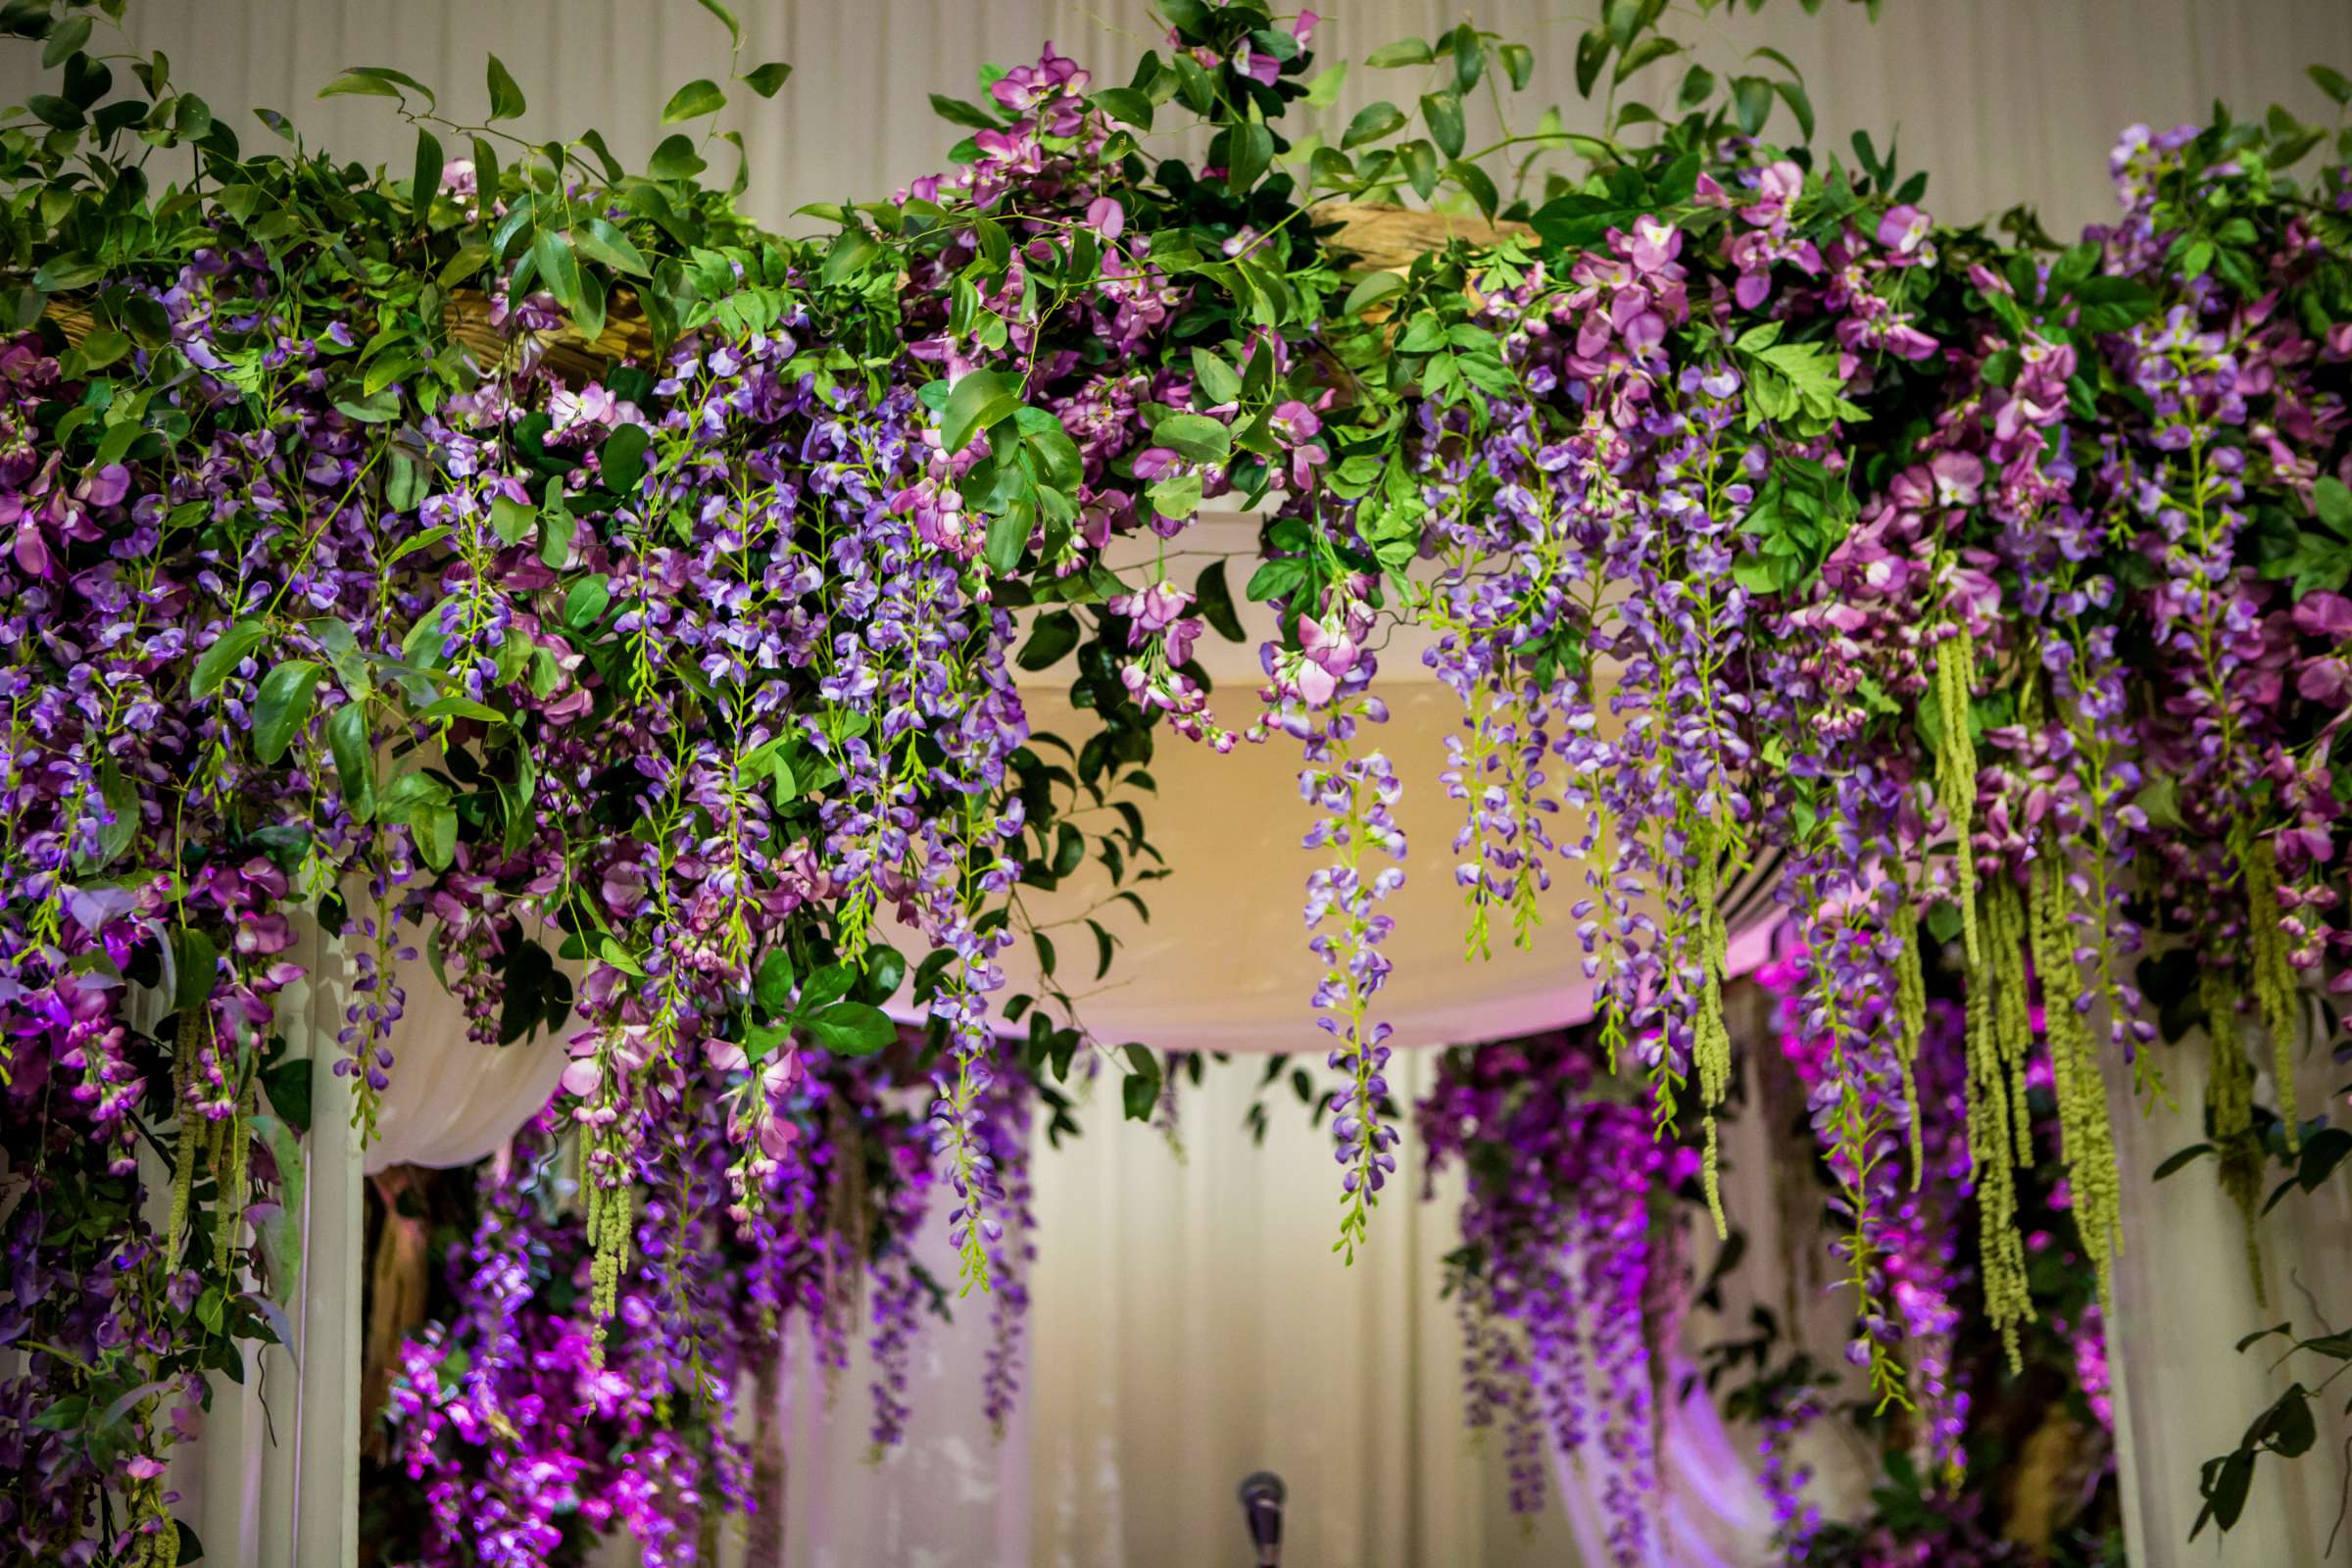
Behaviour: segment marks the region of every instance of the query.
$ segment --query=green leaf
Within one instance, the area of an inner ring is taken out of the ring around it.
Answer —
[[[1398,156],[1404,167],[1408,183],[1425,202],[1435,192],[1438,167],[1435,147],[1427,140],[1416,139],[1402,145],[1398,150]]]
[[[606,439],[599,451],[599,472],[605,486],[624,498],[635,497],[646,470],[646,456],[651,443],[651,433],[641,424],[629,423],[618,426]]]
[[[1033,671],[1046,669],[1058,662],[1076,648],[1081,636],[1081,628],[1075,615],[1067,611],[1056,611],[1039,617],[1033,624],[1030,636],[1019,652],[1016,662],[1020,668]]]
[[[33,274],[32,285],[39,292],[52,294],[80,288],[96,282],[107,275],[108,268],[75,252],[49,258]]]
[[[262,679],[254,711],[253,737],[256,755],[266,763],[274,764],[283,758],[310,715],[322,666],[317,662],[301,658],[280,663]]]
[[[541,278],[558,301],[568,311],[577,310],[582,298],[581,281],[576,255],[566,235],[552,229],[541,229],[532,245],[531,253]]]
[[[211,936],[196,927],[174,928],[172,937],[174,973],[173,1007],[182,1012],[205,1005],[217,988],[219,950]]]
[[[1483,214],[1492,219],[1496,213],[1500,204],[1499,193],[1490,175],[1476,164],[1466,161],[1458,161],[1448,166],[1447,175],[1472,198]]]
[[[600,573],[589,576],[574,584],[567,594],[564,613],[564,625],[576,631],[586,631],[602,619],[611,599],[610,578]]]
[[[1769,116],[1774,94],[1771,81],[1761,76],[1745,75],[1736,78],[1733,85],[1735,118],[1742,132],[1751,137],[1758,134]]]
[[[740,77],[761,99],[770,99],[778,92],[791,73],[793,67],[783,62],[768,62]]]
[[[2248,1446],[2259,1445],[2284,1457],[2297,1457],[2310,1450],[2316,1441],[2316,1425],[2310,1408],[2308,1392],[2299,1383],[2292,1386],[2248,1429],[2245,1440]]]
[[[1463,150],[1465,137],[1461,102],[1458,94],[1449,91],[1422,96],[1420,102],[1422,116],[1436,144],[1448,160],[1459,158]]]
[[[1342,316],[1353,318],[1360,315],[1375,305],[1402,291],[1408,285],[1405,275],[1391,271],[1380,271],[1365,276],[1353,286],[1343,305]]]
[[[1236,195],[1247,193],[1269,167],[1274,153],[1272,133],[1265,124],[1252,122],[1230,127],[1228,134],[1228,165],[1226,182],[1228,190]]]
[[[1018,564],[1030,531],[1029,514],[1024,509],[1011,509],[991,518],[983,550],[983,560],[999,573],[1010,574]]]
[[[1621,55],[1612,76],[1613,83],[1621,84],[1631,75],[1657,60],[1680,53],[1684,47],[1680,43],[1654,33],[1641,38]]]
[[[1112,121],[1145,131],[1152,130],[1154,115],[1153,106],[1149,95],[1131,88],[1110,88],[1093,95],[1090,102]],[[991,118],[982,128],[993,128],[998,122]],[[936,96],[933,101],[936,108],[940,101]]]
[[[1162,1092],[1163,1080],[1159,1069],[1141,1046],[1129,1046],[1126,1051],[1131,1060],[1141,1057],[1142,1065],[1121,1079],[1122,1111],[1126,1120],[1149,1121],[1154,1112]]]
[[[2301,1149],[2297,1179],[2306,1192],[2316,1191],[2348,1155],[2352,1155],[2352,1133],[2342,1128],[2329,1126],[2304,1139]]]
[[[285,1057],[258,1073],[271,1109],[302,1135],[310,1131],[313,1095],[313,1058]]]
[[[488,57],[486,74],[491,107],[488,119],[492,122],[519,117],[526,110],[524,95],[501,60],[494,54]]]
[[[417,226],[422,227],[427,222],[434,198],[440,186],[445,161],[441,144],[428,129],[419,126],[412,185],[412,205]]]
[[[1243,388],[1241,375],[1225,361],[1212,351],[1204,347],[1196,346],[1190,355],[1197,390],[1208,400],[1208,406],[1213,407],[1234,403],[1241,397]]]
[[[700,157],[692,140],[682,133],[675,133],[664,139],[656,149],[649,162],[648,171],[653,178],[662,180],[691,179],[708,170],[707,162]]]
[[[1227,640],[1238,643],[1247,639],[1228,586],[1225,561],[1212,561],[1198,576],[1194,591],[1197,604],[1202,617],[1210,627]]]
[[[935,91],[929,95],[929,103],[935,115],[949,122],[974,129],[995,129],[1001,126],[1000,119],[984,107]]]
[[[698,78],[680,87],[669,99],[662,110],[662,124],[676,124],[719,112],[726,103],[724,92],[710,78]]]
[[[387,73],[373,68],[350,68],[342,72],[319,90],[318,96],[321,99],[344,95],[362,95],[380,96],[397,99],[401,96],[400,88]]]
[[[59,130],[77,130],[87,122],[82,107],[66,98],[50,94],[36,94],[25,99],[25,107],[41,122]]]
[[[264,1257],[272,1299],[280,1309],[292,1310],[301,1298],[301,1273],[304,1255],[306,1179],[302,1151],[293,1127],[282,1116],[261,1113],[247,1118],[247,1133],[270,1151],[279,1175],[277,1201],[258,1211],[254,1219],[255,1241]]]
[[[263,621],[249,619],[235,622],[198,659],[191,676],[189,690],[192,698],[200,699],[211,696],[265,636],[267,628]]]
[[[2077,309],[2079,324],[2083,331],[2102,334],[2121,332],[2155,314],[2159,301],[2150,289],[2129,278],[2101,275],[2084,278],[2070,291]]]
[[[453,863],[458,833],[458,817],[454,807],[442,806],[423,808],[412,815],[411,826],[420,854],[428,865],[435,869],[446,869]]]
[[[1265,603],[1295,593],[1307,579],[1307,564],[1302,561],[1287,558],[1263,562],[1254,571],[1245,589],[1245,596],[1252,602]]]
[[[143,824],[139,799],[135,789],[111,757],[99,765],[100,794],[110,820],[100,832],[96,867],[110,864],[128,849],[136,838]]]
[[[1531,81],[1535,65],[1534,49],[1522,43],[1503,43],[1498,51],[1505,73],[1515,91],[1524,91]]]
[[[1607,32],[1595,27],[1583,34],[1579,41],[1575,64],[1575,77],[1579,97],[1590,99],[1613,43]]]
[[[762,958],[756,973],[754,995],[759,1004],[770,1014],[780,1016],[791,1011],[795,970],[789,952],[781,946],[770,950]]]
[[[846,1001],[834,1004],[804,1023],[815,1044],[836,1054],[868,1055],[887,1048],[897,1038],[897,1026],[880,1008],[861,1002]]]
[[[1344,149],[1350,149],[1387,136],[1406,123],[1406,116],[1394,104],[1383,100],[1369,104],[1353,116],[1343,135],[1341,144]]]
[[[697,0],[700,5],[722,23],[729,34],[731,48],[740,48],[742,41],[741,27],[737,20],[729,9],[718,0]]]
[[[600,217],[590,219],[585,225],[572,229],[570,238],[578,254],[619,272],[647,279],[652,277],[652,270],[639,249],[623,232],[607,220]]]
[[[1177,519],[1191,516],[1199,508],[1202,495],[1201,475],[1196,472],[1170,475],[1155,482],[1147,493],[1154,513],[1164,518]]]
[[[2352,489],[2331,475],[2322,475],[2315,482],[2315,515],[2324,525],[2348,542],[2352,542]]]
[[[110,327],[100,327],[90,332],[77,347],[74,358],[83,372],[93,371],[107,368],[123,358],[131,349],[131,342],[124,333]]]
[[[975,368],[955,383],[946,405],[942,434],[943,450],[951,455],[961,453],[976,434],[1011,416],[1020,405],[1017,383],[1003,371]]]
[[[341,795],[356,819],[365,822],[372,817],[375,804],[374,765],[364,703],[353,701],[336,708],[328,718],[326,728],[329,747],[336,768]]]
[[[828,286],[839,286],[856,278],[880,252],[881,248],[875,239],[863,229],[853,228],[844,231],[834,243],[820,270],[820,281]]]
[[[1815,131],[1815,114],[1809,96],[1800,81],[1785,79],[1774,82],[1775,90],[1789,108],[1798,124],[1801,138],[1809,143]]]
[[[2340,106],[2352,102],[2352,78],[2327,66],[2315,64],[2306,69],[2309,76],[2330,100]]]
[[[2160,1181],[2176,1173],[2200,1157],[2213,1153],[2215,1148],[2209,1143],[2200,1143],[2180,1150],[2161,1162],[2152,1173],[2151,1180]]]
[[[82,49],[91,35],[93,21],[87,14],[69,17],[57,25],[46,40],[40,57],[42,71],[55,71],[73,55]]]
[[[493,500],[491,520],[494,533],[506,544],[512,546],[529,532],[537,516],[536,511],[526,504],[515,501],[502,493]]]
[[[1188,460],[1212,465],[1223,464],[1232,452],[1232,431],[1224,422],[1205,415],[1179,414],[1163,418],[1152,428],[1152,444],[1169,448]]]
[[[1431,64],[1435,57],[1428,42],[1418,38],[1407,38],[1391,43],[1374,50],[1366,59],[1365,64],[1373,69],[1391,69]]]
[[[440,698],[423,708],[416,715],[418,719],[427,722],[450,720],[471,720],[487,723],[504,724],[507,716],[496,709],[465,697],[453,695]]]

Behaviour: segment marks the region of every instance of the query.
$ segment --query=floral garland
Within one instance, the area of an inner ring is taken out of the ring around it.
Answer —
[[[638,1180],[654,1197],[637,1215],[634,1257],[601,1350],[590,1304],[594,1259],[568,1203],[572,1184],[555,1147],[562,1122],[544,1117],[482,1182],[476,1230],[451,1256],[446,1305],[403,1346],[391,1401],[394,1462],[410,1490],[387,1477],[386,1519],[403,1521],[383,1559],[427,1564],[584,1562],[596,1542],[626,1532],[648,1563],[708,1562],[716,1522],[772,1503],[757,1462],[773,1410],[758,1409],[759,1432],[747,1440],[741,1418],[792,1317],[808,1325],[819,1364],[838,1374],[862,1290],[877,1375],[870,1393],[877,1451],[904,1441],[906,1360],[926,1312],[946,1313],[946,1291],[913,1260],[910,1239],[925,1225],[935,1192],[925,1125],[907,1092],[920,1082],[916,1040],[878,1056],[810,1059],[808,1077],[780,1107],[793,1135],[752,1224],[731,1223],[725,1201],[732,1152],[721,1094],[701,1099],[702,1130],[690,1148],[648,1156],[673,1168],[641,1170]],[[1018,1394],[1021,1297],[1008,1259],[991,1309],[998,1350],[985,1370],[985,1400],[998,1420]],[[1024,1181],[1028,1097],[1016,1090],[987,1102],[988,1142],[1011,1182]],[[998,1082],[1021,1083],[1015,1061]]]
[[[38,1346],[3,1400],[41,1485],[0,1519],[34,1555],[94,1535],[115,1561],[174,1560],[162,1455],[244,1345],[282,1338],[307,1081],[277,1033],[279,1000],[319,968],[311,928],[346,971],[338,1072],[368,1129],[418,961],[464,1000],[482,1048],[579,1018],[560,1105],[580,1157],[592,1354],[612,1334],[666,1173],[723,1104],[727,1217],[756,1228],[786,1164],[808,1054],[882,1051],[894,994],[940,1023],[931,1132],[967,1290],[1018,1259],[992,1114],[998,1028],[1029,1013],[1027,1063],[1065,1071],[1085,1030],[1022,899],[1098,860],[1134,905],[1154,725],[1217,745],[1295,736],[1335,863],[1310,888],[1350,1258],[1395,1157],[1377,1010],[1400,780],[1361,727],[1382,717],[1372,653],[1398,618],[1429,625],[1469,718],[1445,780],[1468,807],[1458,871],[1478,951],[1496,907],[1533,944],[1553,872],[1578,861],[1573,917],[1609,1064],[1639,1067],[1653,1134],[1690,1126],[1709,1205],[1733,1048],[1723,1017],[1729,890],[1764,876],[1798,932],[1815,1103],[1878,1402],[1935,1401],[1933,1373],[1894,1358],[1898,1168],[1921,1135],[1927,950],[1959,947],[1969,1157],[1982,1168],[1985,1310],[2015,1349],[2034,1311],[1997,1165],[2035,1159],[2030,1075],[2046,1063],[2082,1251],[2103,1283],[2122,1196],[2105,1122],[2105,1075],[2158,1088],[2135,958],[2183,938],[2207,958],[2215,1139],[2242,1154],[2257,1113],[2238,1020],[2262,1029],[2290,1152],[2305,992],[2352,985],[2334,865],[2352,579],[2344,368],[2352,359],[2352,180],[2286,173],[2328,137],[2286,117],[2128,139],[2115,158],[2125,216],[2073,247],[1936,227],[1866,137],[1853,164],[1815,152],[1802,83],[1686,65],[1675,118],[1626,109],[1576,171],[1534,172],[1557,126],[1467,150],[1463,97],[1532,79],[1532,53],[1468,25],[1378,51],[1374,67],[1428,73],[1419,118],[1372,105],[1336,147],[1293,146],[1275,126],[1338,78],[1305,79],[1315,18],[1169,0],[1167,44],[1112,88],[1052,51],[941,112],[971,129],[950,172],[857,209],[821,243],[762,235],[702,179],[728,92],[776,93],[781,63],[688,83],[644,172],[623,170],[597,137],[522,142],[523,89],[494,59],[478,122],[399,72],[355,67],[326,89],[384,98],[418,127],[413,173],[248,153],[163,61],[92,41],[115,8],[57,0],[14,15],[59,79],[0,124],[17,335],[0,353],[0,699],[8,703],[0,999],[11,1234],[29,1262],[3,1344]],[[1266,519],[1250,594],[1278,612],[1258,714],[1222,724],[1190,653],[1204,624],[1237,635],[1221,566],[1178,588],[1164,551],[1220,495]],[[1308,200],[1408,191],[1526,225],[1357,275]],[[1077,654],[1073,700],[1100,722],[1060,766],[1029,727],[1009,672]],[[1674,58],[1659,0],[1639,0],[1580,41],[1579,89]],[[1144,153],[1162,114],[1210,129],[1199,165]],[[582,369],[558,349],[633,322],[638,352]],[[1160,567],[1139,586],[1103,564],[1114,538],[1159,541]],[[1003,953],[1029,938],[1045,996],[1004,1000]],[[156,1225],[136,1165],[145,1146],[169,1168]],[[156,188],[148,149],[184,152],[195,177]]]
[[[1469,1181],[1460,1218],[1463,1246],[1448,1257],[1447,1292],[1455,1298],[1464,1337],[1468,1419],[1475,1430],[1502,1423],[1513,1509],[1531,1513],[1544,1506],[1551,1448],[1598,1467],[1612,1562],[1644,1563],[1657,1535],[1654,1399],[1665,1365],[1653,1356],[1663,1295],[1677,1287],[1679,1244],[1667,1212],[1673,1192],[1697,1175],[1697,1160],[1686,1150],[1662,1148],[1652,1137],[1645,1108],[1629,1096],[1605,1094],[1597,1040],[1546,1037],[1446,1053],[1436,1085],[1415,1111],[1432,1180],[1448,1162],[1461,1162]]]
[[[1867,1325],[1842,1355],[1861,1387],[1815,1361],[1769,1309],[1757,1309],[1755,1335],[1705,1346],[1697,1355],[1708,1392],[1756,1435],[1757,1479],[1774,1510],[1779,1559],[1792,1565],[2110,1560],[2105,1522],[2113,1500],[2105,1359],[2095,1280],[2063,1232],[2072,1196],[2052,1159],[2019,1174],[2038,1323],[2023,1337],[2016,1372],[2000,1326],[1958,1305],[1984,1270],[1958,1220],[1984,1188],[1970,1155],[1958,975],[1936,971],[1927,1007],[1932,1050],[1921,1054],[1918,1179],[1899,1182],[1877,1240],[1890,1320]],[[1676,1349],[1691,1300],[1715,1307],[1748,1252],[1742,1231],[1701,1281],[1687,1268],[1688,1227],[1704,1204],[1700,1151],[1651,1141],[1641,1080],[1611,1075],[1598,1027],[1447,1052],[1415,1118],[1435,1175],[1450,1163],[1463,1168],[1462,1247],[1448,1257],[1446,1286],[1463,1320],[1467,1417],[1474,1430],[1501,1426],[1514,1509],[1542,1509],[1552,1453],[1580,1456],[1598,1480],[1610,1561],[1644,1563],[1660,1530],[1657,1409],[1676,1393]],[[1808,1097],[1831,1068],[1831,1043],[1809,1022],[1804,959],[1790,951],[1758,973],[1770,1008],[1735,1008],[1764,1023],[1751,1072],[1789,1074]],[[1886,1473],[1860,1518],[1827,1507],[1793,1446],[1798,1433],[1827,1420],[1849,1422],[1885,1458]],[[1874,1334],[1908,1356],[1916,1409],[1891,1405],[1870,1382]],[[2029,1075],[2029,1113],[2038,1138],[2053,1138],[2059,1109],[2045,1046]],[[2034,1473],[2046,1513],[2023,1502],[2018,1476]],[[1843,1183],[1826,1150],[1813,1162],[1833,1190]],[[2031,1556],[2024,1543],[2038,1539],[2056,1556]]]

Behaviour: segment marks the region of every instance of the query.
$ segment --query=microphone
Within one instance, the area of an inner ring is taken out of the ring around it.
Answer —
[[[1280,1476],[1262,1470],[1250,1476],[1239,1485],[1239,1499],[1244,1509],[1247,1529],[1255,1551],[1254,1568],[1276,1568],[1280,1560],[1283,1505],[1288,1494]]]

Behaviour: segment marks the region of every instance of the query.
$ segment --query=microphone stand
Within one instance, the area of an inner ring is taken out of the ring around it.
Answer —
[[[1262,1470],[1250,1476],[1239,1485],[1239,1499],[1245,1512],[1245,1522],[1253,1549],[1252,1568],[1279,1568],[1281,1550],[1282,1513],[1288,1491],[1279,1476]]]

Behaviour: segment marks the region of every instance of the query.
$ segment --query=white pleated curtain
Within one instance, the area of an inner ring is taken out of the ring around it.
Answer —
[[[918,1351],[911,1442],[880,1466],[866,1466],[861,1367],[827,1394],[797,1348],[783,1388],[794,1434],[782,1531],[792,1565],[1024,1562],[1136,1568],[1239,1558],[1234,1480],[1268,1465],[1292,1480],[1292,1563],[1374,1565],[1596,1562],[1589,1497],[1524,1531],[1503,1514],[1498,1455],[1475,1452],[1462,1433],[1451,1312],[1435,1298],[1452,1203],[1385,1205],[1371,1250],[1348,1271],[1326,1253],[1336,1175],[1320,1134],[1280,1110],[1262,1150],[1241,1130],[1246,1063],[1186,1100],[1181,1157],[1098,1105],[1083,1140],[1036,1156],[1041,1242],[1027,1404],[1001,1445],[984,1430],[974,1384],[988,1314],[971,1303]],[[1803,69],[1831,149],[1860,127],[1933,176],[1926,205],[1943,219],[1983,219],[2023,201],[2059,234],[2109,215],[2105,155],[2122,125],[2200,119],[2217,98],[2251,116],[2275,99],[2309,118],[2332,115],[2301,74],[2312,60],[2352,67],[2352,5],[2342,0],[1888,0],[1876,27],[1839,2],[1816,19],[1784,0],[1755,17],[1679,17],[1675,28],[1719,69],[1769,42]],[[657,109],[680,81],[721,73],[724,32],[694,0],[134,0],[128,29],[257,147],[270,138],[246,106],[289,112],[310,145],[405,171],[414,139],[381,99],[313,97],[346,64],[391,65],[434,84],[462,119],[481,112],[483,55],[500,54],[529,96],[521,129],[539,138],[599,126],[626,159],[658,139]],[[2345,1198],[2289,1200],[2271,1224],[2269,1309],[2255,1308],[2230,1206],[2193,1173],[2148,1189],[2154,1163],[2198,1137],[2193,1046],[2173,1074],[2180,1110],[2117,1110],[2132,1204],[2113,1343],[2134,1562],[2319,1563],[2335,1498],[2324,1459],[2259,1478],[2246,1522],[2225,1547],[2184,1545],[2198,1460],[2224,1448],[2273,1394],[2230,1347],[2239,1333],[2348,1296]],[[1105,82],[1161,33],[1139,0],[738,0],[746,66],[782,58],[798,69],[772,104],[740,93],[727,118],[751,152],[750,215],[788,227],[802,202],[871,198],[938,166],[955,133],[930,117],[927,94],[974,95],[977,63],[1016,64],[1049,38]],[[353,1529],[332,1500],[357,1478],[348,1391],[358,1375],[358,1158],[340,1127],[339,1084],[323,1075],[309,1187],[309,1269],[316,1286],[300,1316],[301,1371],[272,1353],[267,1422],[253,1391],[224,1399],[212,1440],[174,1466],[216,1560],[284,1568],[352,1560]],[[1305,819],[1271,754],[1244,762],[1169,746],[1159,759],[1161,838],[1180,873],[1154,895],[1165,912],[1128,956],[1198,1000],[1154,1043],[1319,1053],[1292,968],[1300,932],[1186,965],[1186,934],[1222,927],[1244,903],[1291,909],[1306,861],[1282,859]],[[471,1159],[537,1102],[557,1063],[544,1052],[482,1060],[419,974],[381,1148],[368,1161]],[[1417,950],[1393,992],[1420,1044],[1476,1037],[1559,1004],[1557,949],[1482,974],[1453,968],[1441,842],[1424,833],[1398,939]],[[1599,9],[1587,0],[1334,0],[1315,42],[1327,62],[1469,18],[1537,49],[1536,86],[1507,106],[1512,129],[1560,101],[1573,128],[1598,128],[1568,90],[1575,38]],[[1737,1437],[1695,1408],[1669,1423],[1668,1506],[1689,1524],[1657,1563],[1761,1562],[1761,1518]],[[1418,95],[1417,74],[1355,71],[1322,122],[1328,133],[1366,101]],[[36,91],[29,48],[0,47],[0,97]],[[294,1004],[315,1038],[331,1038],[340,1008],[326,995]],[[1409,1095],[1428,1082],[1429,1062],[1408,1054],[1392,1078]],[[1757,1250],[1800,1270],[1807,1238]],[[1249,860],[1220,859],[1218,842],[1246,825]],[[1148,1019],[1175,1006],[1167,994],[1127,999]],[[1426,768],[1407,790],[1438,794]]]

